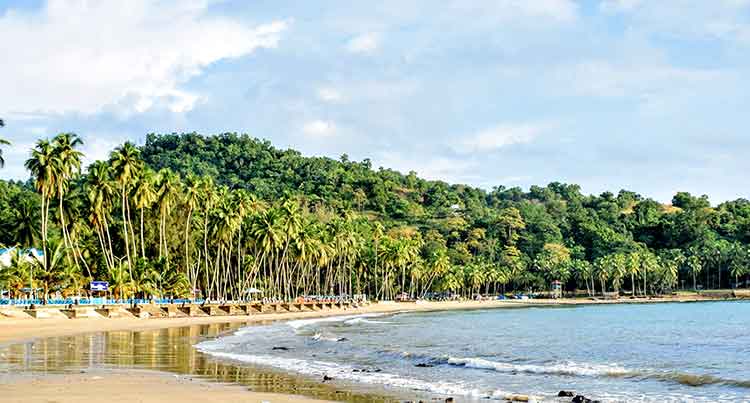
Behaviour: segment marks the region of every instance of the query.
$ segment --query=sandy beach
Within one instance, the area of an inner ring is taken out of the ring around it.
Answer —
[[[210,399],[219,401],[286,402],[312,402],[323,401],[304,397],[251,391],[246,387],[229,385],[196,379],[189,376],[124,368],[113,371],[88,370],[79,374],[46,374],[32,373],[25,376],[8,375],[0,378],[0,393],[7,402],[75,402],[105,395],[113,402],[204,402]],[[586,299],[566,300],[523,300],[399,303],[380,303],[354,309],[317,312],[275,313],[246,316],[230,316],[178,318],[139,319],[133,318],[103,319],[19,319],[0,317],[0,345],[11,345],[27,341],[54,337],[117,331],[144,331],[200,325],[233,323],[237,326],[281,320],[374,313],[503,308],[521,308],[533,306],[556,306],[590,304],[678,302],[704,301],[709,299],[696,296],[682,296],[669,298],[651,299],[623,299],[616,301],[595,301]]]
[[[189,377],[150,371],[132,370],[128,371],[94,371],[78,374],[31,376],[14,377],[11,381],[0,382],[0,393],[5,403],[40,402],[75,403],[100,398],[113,403],[157,403],[161,402],[204,403],[208,401],[227,402],[323,403],[327,401],[298,396],[270,393],[250,392],[244,387],[209,382]]]

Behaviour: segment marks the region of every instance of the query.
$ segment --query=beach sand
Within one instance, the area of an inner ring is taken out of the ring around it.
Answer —
[[[326,401],[291,395],[253,392],[244,387],[208,382],[190,377],[150,371],[130,370],[126,371],[87,371],[81,374],[20,376],[0,382],[0,394],[3,402],[10,403],[42,402],[73,403],[88,401],[106,401],[110,403],[163,403],[247,402],[300,403],[321,403]]]

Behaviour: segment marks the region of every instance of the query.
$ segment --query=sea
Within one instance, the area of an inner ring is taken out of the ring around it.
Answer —
[[[453,398],[457,402],[503,401],[513,395],[526,395],[533,401],[571,402],[571,397],[556,397],[561,390],[604,402],[750,402],[750,302],[701,302],[697,303],[670,303],[593,305],[431,312],[411,312],[318,318],[243,327],[229,334],[197,343],[197,350],[219,361],[282,371],[347,388],[378,388],[403,396],[412,394],[425,400]]]

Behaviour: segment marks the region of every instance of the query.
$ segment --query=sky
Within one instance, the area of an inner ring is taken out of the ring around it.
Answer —
[[[106,158],[110,150],[127,139],[142,144],[147,133],[197,132],[207,134],[238,132],[270,140],[276,147],[297,149],[305,154],[373,160],[373,164],[451,183],[464,183],[484,188],[541,185],[556,181],[580,184],[585,194],[626,189],[667,203],[678,190],[708,195],[714,203],[750,196],[750,134],[746,125],[750,103],[750,0],[552,0],[266,1],[162,1],[0,0],[0,117],[7,122],[0,135],[13,143],[4,149],[6,164],[0,179],[27,179],[23,164],[35,140],[71,131],[83,137],[87,161]]]

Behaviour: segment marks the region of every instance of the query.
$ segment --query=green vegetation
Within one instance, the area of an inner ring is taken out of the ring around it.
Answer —
[[[627,191],[590,196],[581,194],[579,186],[556,183],[528,189],[497,187],[491,191],[418,178],[414,172],[405,175],[389,169],[373,169],[369,160],[360,162],[303,156],[297,151],[276,149],[268,142],[237,134],[203,136],[196,134],[149,135],[142,148],[127,142],[113,151],[108,161],[95,162],[82,173],[79,137],[66,132],[50,140],[39,140],[26,164],[33,178],[27,183],[0,181],[0,244],[42,248],[46,256],[37,263],[19,257],[0,271],[0,287],[17,294],[32,281],[47,292],[79,293],[90,279],[109,281],[116,296],[190,296],[195,288],[211,300],[244,298],[249,287],[261,288],[267,295],[289,298],[302,294],[366,294],[377,299],[390,299],[403,292],[417,298],[430,292],[485,293],[548,289],[553,279],[562,281],[566,290],[582,289],[588,293],[615,292],[653,295],[681,288],[718,288],[742,285],[750,272],[750,202],[742,199],[712,207],[707,198],[678,192],[670,207]]]

